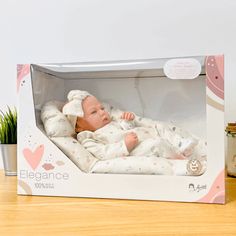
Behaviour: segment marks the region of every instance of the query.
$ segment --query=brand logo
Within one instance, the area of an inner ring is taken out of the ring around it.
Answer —
[[[45,163],[40,164],[44,154],[44,145],[40,144],[42,145],[37,146],[35,150],[32,150],[28,148],[24,148],[23,150],[23,154],[26,161],[28,163],[32,170],[28,170],[22,169],[19,172],[19,178],[22,180],[27,180],[25,179],[36,182],[34,184],[36,188],[54,188],[54,183],[58,182],[59,181],[68,181],[69,179],[69,174],[70,173],[57,171],[57,167],[63,166],[65,163],[62,161],[58,160],[55,162],[53,161],[52,154],[49,154]],[[37,168],[42,166],[42,169]],[[38,170],[36,172],[36,169],[40,169]]]
[[[207,189],[207,185],[199,185],[201,184],[196,185],[192,183],[190,183],[188,187],[189,188],[189,192],[199,192],[203,190],[206,190]]]
[[[200,174],[202,170],[202,165],[200,161],[198,160],[189,160],[187,164],[187,168],[188,172],[192,175],[200,175]]]
[[[19,174],[21,179],[28,179],[33,180],[38,182],[44,180],[68,180],[69,178],[69,174],[65,172],[64,173],[56,172],[43,172],[39,171],[35,172],[26,170],[20,170],[20,174]]]

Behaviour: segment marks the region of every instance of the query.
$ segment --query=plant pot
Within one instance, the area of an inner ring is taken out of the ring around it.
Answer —
[[[2,157],[3,159],[3,163],[6,177],[7,176],[12,176],[17,175],[17,144],[0,144],[0,148]]]

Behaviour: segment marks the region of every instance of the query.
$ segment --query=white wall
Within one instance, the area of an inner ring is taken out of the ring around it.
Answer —
[[[135,59],[212,54],[219,54],[224,53],[226,57],[226,121],[236,121],[236,15],[236,0],[224,0],[180,0],[176,1],[168,0],[91,0],[42,0],[38,1],[32,0],[9,0],[0,2],[0,63],[1,67],[0,104],[0,109],[5,109],[7,103],[11,106],[16,105],[15,80],[16,76],[16,63],[89,61]],[[0,158],[0,169],[2,164]]]

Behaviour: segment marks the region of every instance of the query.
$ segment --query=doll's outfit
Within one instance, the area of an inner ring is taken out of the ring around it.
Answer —
[[[175,130],[168,130],[168,127],[165,127],[161,124],[157,125],[151,125],[148,127],[142,126],[138,126],[131,129],[125,130],[121,126],[119,122],[114,120],[108,124],[101,128],[93,132],[89,131],[83,131],[77,134],[77,138],[81,145],[85,148],[96,157],[101,160],[111,159],[113,158],[125,156],[153,156],[174,159],[178,157],[178,155],[188,151],[191,156],[194,148],[199,141],[191,136],[184,138],[184,134],[179,133]],[[130,153],[127,149],[125,142],[125,137],[129,132],[134,132],[138,137],[139,143]]]

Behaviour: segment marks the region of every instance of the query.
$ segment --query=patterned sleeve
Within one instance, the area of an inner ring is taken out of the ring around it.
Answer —
[[[129,155],[129,153],[125,144],[124,140],[123,140],[120,142],[109,144],[104,144],[93,139],[89,138],[88,139],[84,139],[81,143],[83,147],[84,147],[92,154],[97,158],[101,160],[106,160]]]

